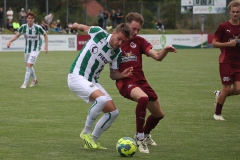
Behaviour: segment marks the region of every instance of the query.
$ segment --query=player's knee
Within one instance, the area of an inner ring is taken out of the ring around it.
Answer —
[[[107,101],[107,100],[106,96],[101,96],[97,98],[96,98],[94,103],[91,108],[89,112],[89,114],[92,120],[93,118],[93,120],[97,119],[97,118],[100,114]]]
[[[240,94],[240,88],[238,88],[234,90],[234,94],[236,95]]]
[[[111,114],[108,116],[112,116],[110,118],[116,119],[118,117],[119,113],[118,109],[115,110],[111,112],[108,112]],[[107,113],[106,112],[106,114],[107,114]]]
[[[142,106],[146,106],[146,108],[149,101],[149,97],[140,97],[138,100],[138,104],[142,104]]]
[[[107,101],[107,97],[105,96],[101,96],[95,99],[95,103],[99,105],[104,107]]]

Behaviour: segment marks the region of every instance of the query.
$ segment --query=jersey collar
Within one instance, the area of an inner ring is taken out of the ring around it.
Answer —
[[[112,34],[109,34],[106,41],[108,42],[107,45],[108,48],[112,48],[110,44],[110,40],[112,36]]]

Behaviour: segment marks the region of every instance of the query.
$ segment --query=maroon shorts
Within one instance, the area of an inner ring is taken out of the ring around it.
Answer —
[[[220,77],[223,85],[230,85],[234,83],[232,82],[239,81],[240,81],[240,65],[229,64],[225,63],[220,63],[219,65]]]
[[[130,95],[132,89],[136,87],[138,87],[148,95],[150,101],[154,101],[158,99],[158,97],[154,90],[151,87],[147,82],[143,82],[145,83],[136,83],[130,84],[132,83],[124,84],[120,89],[119,87],[119,92],[123,97],[133,100]]]

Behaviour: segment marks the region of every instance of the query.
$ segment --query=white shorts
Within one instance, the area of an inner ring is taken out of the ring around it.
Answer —
[[[30,53],[25,53],[24,55],[25,59],[25,63],[35,64],[35,63],[40,52],[38,51],[33,51]]]
[[[100,90],[104,93],[107,98],[107,102],[108,101],[113,99],[111,97],[104,88],[98,83],[89,82],[87,79],[80,75],[72,74],[68,74],[68,83],[69,89],[77,95],[86,102],[89,103],[93,103],[93,101],[90,101],[89,98],[92,92],[93,92],[99,89]]]

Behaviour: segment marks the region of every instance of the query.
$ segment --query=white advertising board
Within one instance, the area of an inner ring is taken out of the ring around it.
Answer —
[[[207,42],[208,38],[207,34],[188,34],[170,35],[160,34],[158,35],[139,35],[144,38],[148,41],[148,42],[152,44],[154,50],[155,49],[162,49],[167,46],[173,46],[177,48],[198,48],[207,47]]]
[[[49,35],[48,38],[48,50],[51,51],[75,51],[77,50],[77,46],[76,43],[77,39],[76,35]],[[18,39],[11,43],[11,44],[10,48],[7,48],[7,44],[9,40],[14,36],[12,35],[0,35],[0,40],[1,38],[0,45],[0,51],[24,51],[25,41],[25,40],[24,36],[20,36]],[[45,42],[43,42],[42,48],[41,50],[45,49],[44,48]],[[44,40],[44,37],[41,38]]]

